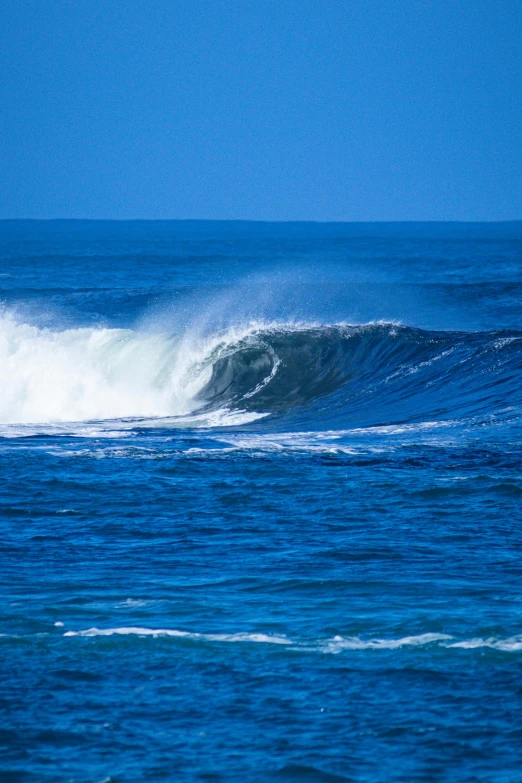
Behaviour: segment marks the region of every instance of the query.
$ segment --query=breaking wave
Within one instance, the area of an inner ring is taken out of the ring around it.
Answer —
[[[500,410],[516,410],[522,400],[519,378],[522,367],[522,332],[467,333],[463,332],[433,332],[387,323],[322,325],[281,323],[254,323],[202,336],[189,333],[180,335],[154,334],[124,329],[92,328],[52,331],[17,322],[10,314],[0,317],[0,422],[4,424],[30,424],[128,419],[165,419],[190,426],[243,423],[263,417],[291,419],[314,428],[337,425],[362,426],[444,419],[459,416],[491,415]]]

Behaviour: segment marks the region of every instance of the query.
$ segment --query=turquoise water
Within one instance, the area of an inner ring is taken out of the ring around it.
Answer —
[[[79,223],[0,222],[0,471],[0,607],[2,780],[11,781],[409,781],[473,781],[517,783],[521,780],[522,577],[522,228],[520,224],[349,225],[206,223]]]

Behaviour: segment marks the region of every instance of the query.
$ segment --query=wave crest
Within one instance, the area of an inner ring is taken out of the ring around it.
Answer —
[[[320,426],[338,424],[362,426],[419,420],[427,415],[436,421],[449,416],[482,414],[521,403],[519,379],[522,368],[522,335],[518,333],[470,333],[432,332],[389,324],[346,325],[251,324],[205,336],[151,334],[121,329],[91,328],[55,331],[18,323],[11,316],[0,317],[0,422],[7,424],[67,422],[154,418],[185,419],[187,425],[239,424],[265,415],[292,416],[300,421],[321,418]]]

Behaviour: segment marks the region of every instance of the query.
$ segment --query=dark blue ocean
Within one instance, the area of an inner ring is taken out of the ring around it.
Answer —
[[[185,222],[5,222],[0,223],[0,762],[2,783],[136,783],[144,781],[239,783],[441,782],[518,783],[522,780],[522,224],[280,224]]]

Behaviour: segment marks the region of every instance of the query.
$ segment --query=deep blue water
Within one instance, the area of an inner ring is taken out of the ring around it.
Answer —
[[[312,224],[4,222],[0,224],[0,692],[2,781],[72,781],[79,783],[158,781],[390,782],[453,781],[522,782],[522,224],[316,225]]]

